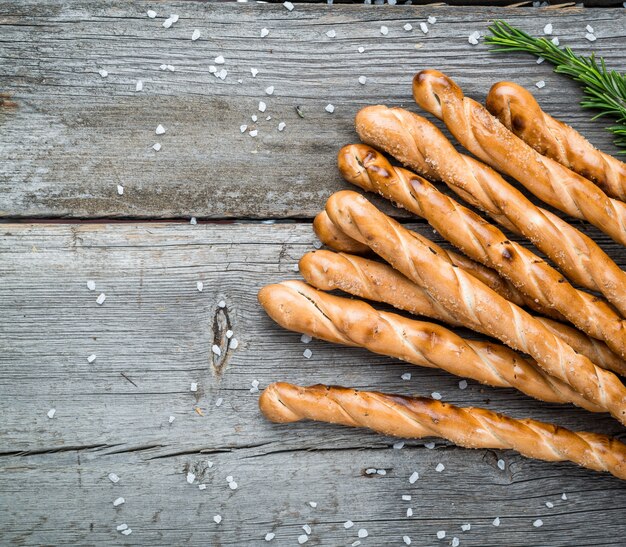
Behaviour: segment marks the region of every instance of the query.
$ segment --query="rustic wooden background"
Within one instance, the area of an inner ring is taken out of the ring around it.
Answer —
[[[412,108],[410,81],[416,70],[433,66],[451,74],[474,98],[482,100],[493,82],[510,78],[532,89],[548,111],[574,125],[605,151],[615,152],[604,128],[576,106],[581,94],[573,84],[527,56],[494,56],[483,43],[472,47],[466,39],[475,29],[484,34],[489,21],[501,17],[537,35],[551,21],[556,36],[579,52],[598,51],[614,69],[626,67],[626,9],[294,5],[291,13],[280,5],[142,2],[0,0],[0,260],[0,543],[22,545],[59,544],[262,545],[267,532],[275,533],[274,545],[296,545],[306,523],[313,528],[307,545],[351,545],[361,527],[369,532],[362,545],[402,545],[405,534],[416,545],[440,545],[509,546],[624,545],[626,485],[619,480],[568,465],[529,461],[511,452],[462,450],[440,441],[430,450],[423,441],[408,441],[401,450],[391,448],[394,440],[362,431],[309,423],[273,426],[260,417],[252,382],[332,383],[409,394],[441,393],[446,400],[625,437],[623,428],[606,416],[533,401],[511,390],[484,388],[472,382],[463,392],[451,375],[316,341],[307,346],[272,323],[256,303],[256,291],[264,284],[298,276],[293,265],[316,244],[309,223],[332,192],[347,187],[335,170],[335,153],[355,138],[352,121],[358,108],[375,102]],[[626,254],[592,228],[580,224],[625,268]],[[217,55],[224,55],[227,78],[221,81],[208,72]],[[418,27],[429,15],[438,17],[425,36]],[[225,331],[232,329],[239,347],[229,350]],[[412,227],[440,242],[429,227],[419,222]],[[181,17],[169,30],[161,25],[172,12]],[[584,38],[587,23],[599,38],[593,45]],[[242,123],[259,130],[256,139],[239,130]],[[133,533],[125,536],[115,529],[125,522]],[[385,469],[386,475],[367,475],[369,468]],[[231,491],[225,478],[231,475],[239,486]],[[407,480],[414,470],[421,474],[415,485]],[[257,111],[259,100],[268,104],[265,115]],[[202,32],[197,42],[190,41],[194,28]],[[107,298],[101,307],[95,301],[101,291]],[[160,123],[167,133],[154,135]]]

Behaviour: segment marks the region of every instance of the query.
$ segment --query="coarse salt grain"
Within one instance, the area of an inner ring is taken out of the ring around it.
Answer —
[[[168,18],[168,19],[165,20],[162,25],[164,28],[168,29],[172,26],[173,22],[172,20]]]
[[[566,501],[568,498],[566,494],[564,492],[561,497],[562,500]]]
[[[357,51],[360,53],[364,53],[365,49],[364,47],[360,46],[357,49]]]
[[[248,129],[248,126],[244,124],[240,126],[240,132],[243,133]]]
[[[559,43],[559,38],[557,37],[553,37],[551,41],[554,45],[559,46],[560,42]]]
[[[125,523],[119,524],[116,528],[117,531],[122,531],[127,529],[128,527],[129,526]]]
[[[283,1],[283,5],[288,11],[292,11],[294,9],[294,5],[289,1],[285,1],[284,3]]]
[[[121,533],[126,536],[130,535],[132,533],[132,529],[131,528],[127,528],[127,529],[122,531]]]
[[[190,385],[190,391],[192,392],[196,392],[198,388],[198,384],[196,382],[192,382]]]
[[[90,354],[87,359],[88,363],[91,363],[95,361],[96,359],[96,354]]]
[[[312,531],[310,526],[307,524],[306,524],[302,526],[303,529],[307,535],[310,535]]]
[[[50,419],[52,419],[54,416],[56,412],[56,410],[54,407],[47,412],[47,417]]]
[[[221,69],[217,74],[216,72],[216,76],[223,81],[226,77],[228,73],[226,69]]]
[[[376,473],[376,469],[374,468],[369,468],[364,472],[368,475],[371,475]]]
[[[405,31],[410,31],[414,28],[413,27],[410,23],[406,23],[403,27]]]
[[[219,346],[215,344],[213,344],[211,349],[214,354],[218,356],[221,356],[221,350]]]
[[[265,541],[268,542],[272,541],[275,537],[275,533],[269,532],[265,535]]]
[[[195,474],[191,472],[188,472],[186,476],[186,479],[189,484],[191,484],[194,482],[195,478]]]
[[[458,385],[459,385],[459,389],[464,390],[468,387],[468,382],[465,380],[461,380]]]
[[[345,522],[344,523],[343,525],[345,529],[349,529],[353,527],[354,525],[354,523],[350,520],[349,520]]]
[[[106,78],[108,75],[108,71],[107,71],[104,69],[100,69],[98,72],[102,78]]]
[[[262,101],[259,101],[258,108],[259,111],[263,113],[264,112],[266,111],[266,103]]]
[[[446,532],[442,530],[438,531],[437,531],[436,535],[438,539],[444,539],[446,535]]]
[[[262,28],[260,34],[261,38],[263,38],[269,35],[269,30],[266,28]]]
[[[426,34],[428,33],[429,29],[426,23],[425,22],[421,22],[420,24],[420,28],[423,33]]]
[[[278,125],[278,131],[282,131],[284,130],[286,126],[285,122],[280,122]]]
[[[546,86],[545,81],[541,80],[537,82],[536,81],[535,86],[540,89]]]
[[[308,348],[304,350],[303,355],[306,359],[310,359],[312,355],[312,351]]]
[[[405,501],[410,501],[412,499],[411,495],[402,495],[402,500]]]
[[[414,484],[419,478],[419,476],[418,472],[413,472],[409,478],[409,482],[410,484]]]
[[[256,114],[255,114],[251,116],[251,118],[253,122],[257,122],[258,118]]]
[[[591,33],[587,33],[586,35],[585,33],[585,37],[588,41],[593,42],[597,39],[595,35]]]
[[[458,547],[460,543],[460,541],[458,537],[453,537],[451,544],[451,547]]]
[[[506,465],[504,460],[500,459],[499,459],[497,463],[498,468],[502,470],[504,470]]]
[[[102,305],[105,301],[106,299],[106,295],[103,293],[102,293],[97,297],[96,302],[98,305]]]
[[[499,527],[500,525],[500,519],[501,518],[497,517],[492,521],[492,525],[496,527]]]
[[[384,36],[388,35],[389,30],[388,27],[383,25],[383,26],[380,27],[380,33]]]
[[[139,92],[143,90],[143,81],[139,80],[136,83],[136,92]]]
[[[221,54],[214,59],[215,64],[223,64],[225,63],[225,59]]]
[[[336,37],[336,33],[335,30],[331,29],[325,33],[327,37],[331,38],[335,38]]]
[[[191,225],[195,225],[197,224],[197,220],[196,217],[191,217],[190,219],[190,223]]]
[[[274,86],[270,86],[266,88],[265,91],[267,95],[272,95],[274,92]]]
[[[251,71],[252,77],[256,77],[256,76],[258,73],[258,69],[254,68],[251,68],[250,71]]]
[[[110,473],[108,476],[109,480],[113,483],[115,483],[119,482],[120,478],[117,474],[113,473]]]
[[[229,348],[234,350],[238,348],[239,343],[237,339],[238,338],[233,338],[230,340],[229,347]]]
[[[594,30],[592,26],[587,24],[586,29],[589,33],[594,33]]]
[[[225,334],[227,339],[231,339],[233,336],[233,331],[229,329],[230,330],[227,330]]]
[[[434,16],[429,16],[428,19],[428,23],[433,24],[435,24],[437,22],[437,18]]]
[[[216,400],[215,405],[216,407],[220,407],[223,403],[223,399],[224,398],[220,397]]]
[[[548,501],[546,502],[545,503],[546,507],[551,508],[555,507],[554,506],[554,504],[552,502]]]
[[[435,469],[436,472],[441,472],[446,469],[445,468],[444,464],[440,463],[438,463]]]
[[[333,105],[329,103],[325,108],[325,111],[329,113],[333,113],[335,109],[334,105]]]
[[[174,422],[175,420],[175,416],[171,415],[170,415],[168,419],[168,421],[170,424]]]
[[[425,448],[430,449],[432,449],[431,450],[435,448],[435,443],[433,442],[427,442],[425,443],[424,444]]]
[[[386,470],[384,469],[380,469],[376,470],[376,472],[378,475],[385,476],[386,474]]]
[[[367,80],[366,76],[359,76],[358,80],[360,84],[364,85],[365,84]]]
[[[207,485],[205,484],[199,484],[198,487],[199,490],[205,490],[207,487]]]
[[[398,450],[403,448],[405,444],[405,442],[404,441],[400,441],[398,442],[397,442],[392,445],[393,447],[393,449],[397,449]]]
[[[410,374],[412,373],[405,373],[401,375],[401,379],[404,380],[410,380],[412,375]]]
[[[533,522],[533,526],[537,528],[543,526],[543,521],[540,519],[538,519]]]
[[[197,285],[196,283],[197,289],[200,292],[204,291],[203,290],[203,282],[201,281],[197,281]]]
[[[317,508],[317,502],[313,501],[309,501],[308,504],[313,508]]]
[[[471,524],[467,523],[462,525],[461,526],[461,530],[465,532],[465,531],[469,531],[471,528]]]
[[[122,497],[117,497],[113,502],[113,506],[116,507],[125,503],[125,499]]]
[[[169,64],[167,65],[166,66],[167,70],[171,71],[172,72],[176,71],[175,70],[175,69],[174,65]]]
[[[160,66],[160,70],[165,71],[167,69],[167,65],[165,64],[161,64]]]
[[[95,281],[91,280],[88,280],[87,282],[87,286],[88,290],[93,291],[95,290],[96,286],[96,285]]]
[[[477,45],[480,37],[480,33],[478,31],[474,31],[473,33],[469,35],[468,40],[468,42],[472,45]]]
[[[159,143],[155,143],[152,147],[155,151],[159,152],[161,148],[161,144]]]
[[[199,39],[201,34],[199,30],[197,29],[195,29],[192,34],[191,39],[193,41],[195,41]]]
[[[222,520],[222,519],[221,515],[218,514],[213,517],[214,522],[218,524],[220,524]]]
[[[175,23],[178,22],[179,18],[179,15],[177,14],[172,14],[171,13],[170,18],[174,24]]]
[[[157,135],[161,135],[165,133],[166,131],[166,129],[160,124],[159,124],[156,129],[155,132]]]
[[[360,528],[362,529],[359,529],[357,534],[359,538],[363,539],[364,538],[368,537],[368,533],[366,529],[364,528]]]
[[[545,35],[551,35],[553,31],[553,25],[550,23],[549,23],[545,25],[543,31]]]
[[[351,547],[358,547],[363,543],[359,540],[354,540],[356,541],[352,542]]]
[[[157,14],[156,12],[152,10],[148,10],[147,12],[147,16],[150,18],[155,18]]]
[[[405,535],[404,537],[403,535],[403,540],[406,545],[411,545],[411,541],[410,537]]]
[[[118,195],[123,195],[124,191],[124,187],[121,185],[117,185],[117,191]]]
[[[233,481],[228,484],[230,489],[232,490],[236,490],[238,488],[238,484],[234,481]]]
[[[413,509],[411,508],[407,508],[406,513],[407,518],[409,518],[413,516]]]
[[[254,129],[254,130],[249,131],[249,135],[252,137],[256,137],[258,134],[258,130]]]
[[[431,395],[432,398],[436,400],[440,400],[442,397],[440,393],[438,392],[432,392]]]

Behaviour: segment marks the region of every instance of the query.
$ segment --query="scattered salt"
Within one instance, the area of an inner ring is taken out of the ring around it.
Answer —
[[[435,24],[437,22],[437,18],[434,16],[429,16],[428,19],[428,23],[431,24]]]
[[[307,524],[306,524],[302,526],[303,529],[307,535],[310,535],[312,531],[310,526]]]
[[[226,77],[228,73],[226,69],[221,69],[217,74],[216,72],[216,76],[223,81]]]
[[[554,504],[552,502],[548,501],[546,502],[545,503],[546,507],[551,508],[555,507],[554,506]]]
[[[117,474],[113,473],[110,473],[108,476],[109,480],[113,483],[115,483],[119,482],[120,478]]]
[[[201,281],[197,281],[197,285],[196,283],[197,289],[200,292],[204,291],[203,290],[203,282]]]
[[[410,374],[412,373],[405,373],[401,375],[401,379],[404,380],[410,380],[412,375]]]
[[[136,83],[136,92],[139,92],[143,90],[143,82],[140,80],[139,79]]]
[[[437,473],[438,472],[441,472],[446,469],[445,468],[444,464],[440,463],[438,463],[435,469]]]
[[[269,532],[265,535],[265,541],[269,542],[272,541],[275,537],[275,533]]]
[[[159,152],[161,148],[161,144],[159,143],[155,143],[152,147],[155,151]]]
[[[413,510],[412,508],[408,508],[406,511],[406,515],[408,519],[409,518],[413,516]]]
[[[400,441],[398,442],[397,442],[392,445],[393,447],[393,449],[397,449],[398,450],[403,448],[405,444],[405,442],[404,441]]]
[[[438,392],[432,392],[431,395],[432,398],[436,400],[440,400],[442,397],[440,393]]]
[[[259,111],[263,113],[264,112],[266,111],[266,103],[262,101],[259,101],[258,108]]]
[[[215,74],[217,72],[217,68],[213,65],[210,65],[208,71],[209,69],[209,73],[211,73]]]
[[[411,545],[411,541],[410,537],[405,535],[404,537],[403,535],[403,540],[406,545]]]
[[[156,13],[156,12],[152,10],[148,10],[147,12],[147,16],[150,18],[155,18],[157,14]]]
[[[98,305],[102,305],[105,301],[106,299],[106,295],[103,293],[102,293],[97,297],[96,302]]]
[[[446,535],[446,532],[442,530],[438,531],[437,531],[436,535],[438,539],[444,539]]]
[[[334,105],[333,105],[329,103],[325,108],[325,111],[329,113],[333,113],[335,109]]]
[[[125,523],[119,524],[116,528],[117,531],[122,531],[127,529],[128,527],[129,526]]]
[[[256,137],[258,134],[258,130],[254,129],[254,130],[249,131],[249,135],[252,137]]]
[[[238,348],[239,343],[237,339],[238,338],[233,338],[230,340],[229,347],[229,348],[234,350]]]
[[[360,46],[357,49],[357,51],[360,53],[364,53],[365,49],[364,47]]]
[[[229,483],[229,488],[232,490],[234,490],[238,488],[238,484],[234,481],[233,481]]]
[[[546,85],[544,80],[541,80],[535,83],[535,85],[536,87],[540,89],[544,87]]]
[[[451,544],[451,547],[458,547],[460,543],[460,541],[458,537],[453,537]]]
[[[96,286],[96,285],[95,281],[91,280],[88,280],[87,282],[87,286],[88,290],[93,291],[95,290]]]
[[[205,484],[199,484],[198,486],[199,490],[205,490],[207,487],[207,485]]]
[[[499,459],[497,463],[498,468],[502,470],[504,470],[506,465],[504,460],[500,459]]]
[[[50,419],[52,419],[54,416],[56,412],[56,410],[54,407],[47,412],[47,417]]]
[[[124,191],[124,187],[121,185],[117,185],[117,191],[118,195],[123,195]]]
[[[117,497],[113,502],[113,506],[116,507],[125,503],[125,499],[122,497]]]
[[[306,359],[310,359],[312,355],[312,351],[308,348],[304,350],[303,355]]]
[[[262,28],[260,34],[261,38],[263,38],[269,35],[269,30],[266,28]]]
[[[212,347],[212,351],[215,355],[220,356],[221,356],[221,350],[219,346],[215,344],[213,344]]]
[[[175,420],[175,416],[171,415],[170,415],[168,419],[168,421],[170,424],[174,422]]]
[[[222,520],[222,519],[221,515],[218,514],[213,517],[214,522],[218,524],[220,524]]]
[[[406,23],[403,27],[405,31],[410,31],[414,28],[413,27],[410,23]]]
[[[282,131],[284,130],[286,126],[285,122],[280,122],[278,125],[278,131]]]
[[[216,407],[220,407],[223,403],[223,399],[224,398],[220,397],[216,400],[215,405]]]
[[[199,39],[201,34],[200,31],[201,30],[195,29],[192,34],[191,39],[193,41],[195,41]]]
[[[155,132],[157,135],[161,135],[165,133],[166,131],[166,129],[160,124],[159,124],[156,129]]]
[[[419,476],[418,472],[413,472],[409,478],[409,482],[410,484],[414,484],[419,478]]]
[[[312,501],[308,501],[309,505],[313,508],[317,508],[317,502]]]
[[[587,24],[586,29],[589,33],[594,33],[594,30],[592,26]]]
[[[88,363],[91,363],[95,361],[96,359],[96,354],[90,354],[87,359]]]
[[[107,71],[104,69],[99,69],[98,72],[102,78],[106,78],[108,75],[108,71]]]
[[[225,59],[221,54],[214,59],[215,64],[223,64],[225,63]]]
[[[468,40],[468,42],[472,45],[477,45],[479,41],[480,35],[479,31],[474,31],[473,33],[469,35]]]
[[[267,95],[272,95],[274,92],[274,86],[270,86],[266,88],[265,91]]]
[[[175,23],[179,20],[179,15],[177,14],[172,14],[171,13],[170,18],[174,24]]]
[[[351,547],[358,547],[363,543],[359,540],[354,540],[356,541],[352,542]]]
[[[533,526],[537,528],[543,526],[543,521],[540,519],[538,519],[533,522]]]
[[[380,469],[376,470],[376,472],[378,475],[385,476],[386,474],[386,470],[384,469]]]
[[[427,24],[423,22],[420,23],[420,28],[423,33],[426,34],[427,34],[429,30]]]
[[[251,68],[250,71],[251,71],[252,77],[256,77],[256,76],[258,73],[258,69],[254,68]]]
[[[380,33],[384,36],[388,35],[389,30],[388,27],[383,25],[383,26],[380,27]]]
[[[192,392],[196,392],[198,387],[198,384],[196,382],[192,382],[190,385],[190,391]]]
[[[186,476],[186,479],[189,484],[191,484],[194,482],[195,478],[195,474],[191,472],[188,472]]]
[[[543,31],[545,35],[551,35],[553,31],[553,25],[550,23],[549,23],[545,25]]]
[[[294,5],[289,1],[285,1],[284,3],[283,1],[283,5],[288,11],[292,11],[294,9]]]
[[[560,42],[559,43],[559,38],[557,37],[553,37],[551,41],[554,45],[559,46]]]
[[[465,380],[461,380],[458,385],[459,385],[459,389],[464,390],[468,387],[468,382]]]
[[[586,35],[585,33],[585,37],[588,41],[593,42],[597,39],[595,35],[591,33],[587,33]]]
[[[411,495],[402,495],[402,500],[405,501],[411,501],[412,498]]]
[[[336,37],[336,33],[335,30],[331,29],[325,33],[327,37],[331,38],[335,38]]]
[[[492,521],[492,525],[496,527],[499,527],[500,525],[500,519],[501,518],[497,517]]]
[[[368,537],[368,533],[366,529],[364,528],[360,528],[362,529],[359,529],[357,534],[359,538],[363,539],[364,538]]]
[[[303,535],[298,536],[297,540],[300,545],[301,543],[301,545],[307,542],[309,538],[308,537],[306,534],[301,534]]]
[[[461,530],[465,532],[465,531],[469,531],[471,528],[471,524],[467,523],[462,525],[461,526]]]
[[[173,22],[173,21],[169,18],[165,20],[162,25],[164,28],[168,29],[172,26]]]
[[[354,523],[350,520],[349,520],[345,522],[344,523],[343,525],[345,529],[349,529],[353,527],[354,525]]]
[[[562,500],[566,501],[568,498],[566,494],[564,492],[561,497]]]
[[[190,219],[190,223],[191,225],[195,225],[197,224],[197,220],[196,217],[191,217]]]
[[[364,85],[365,84],[367,80],[366,76],[359,76],[358,80],[360,84]]]
[[[231,339],[233,335],[234,334],[232,330],[228,329],[225,334],[227,339]]]
[[[167,69],[167,65],[165,64],[161,64],[160,66],[160,70],[165,71]]]
[[[435,443],[433,442],[428,442],[424,443],[425,448],[429,449],[431,450],[435,448]]]

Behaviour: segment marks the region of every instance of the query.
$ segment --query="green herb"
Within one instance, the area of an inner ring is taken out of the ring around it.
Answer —
[[[615,144],[623,150],[619,153],[626,154],[626,76],[614,70],[608,70],[602,57],[597,60],[594,53],[589,57],[576,55],[569,47],[561,48],[546,38],[535,38],[501,20],[496,20],[489,30],[493,33],[484,40],[489,44],[499,46],[493,51],[506,52],[526,52],[541,57],[555,66],[555,72],[568,75],[583,86],[584,100],[580,103],[582,107],[595,109],[599,111],[592,119],[604,116],[614,117],[618,123],[606,129],[616,135]]]

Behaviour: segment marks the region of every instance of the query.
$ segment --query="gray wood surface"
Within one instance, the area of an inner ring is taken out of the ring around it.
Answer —
[[[496,56],[483,44],[471,46],[466,39],[475,29],[484,33],[489,21],[501,17],[537,35],[551,21],[555,35],[581,53],[596,50],[616,69],[626,66],[626,9],[563,9],[406,6],[349,6],[298,5],[291,13],[281,5],[127,2],[0,0],[0,88],[16,105],[0,107],[0,156],[5,160],[0,175],[0,215],[7,217],[112,217],[165,218],[195,216],[206,218],[309,218],[317,212],[328,195],[343,186],[334,166],[337,148],[354,140],[353,117],[360,107],[374,103],[412,107],[410,81],[420,68],[436,67],[452,75],[472,97],[483,99],[492,83],[509,78],[533,89],[546,110],[582,130],[595,144],[610,152],[614,150],[601,122],[590,123],[590,114],[574,107],[581,95],[574,84],[528,56]],[[223,82],[208,72],[217,55],[223,55],[228,75]],[[418,27],[430,14],[439,18],[425,36]],[[165,16],[177,12],[181,19],[168,30],[161,27]],[[584,39],[586,25],[591,23],[598,38],[593,44]],[[241,124],[259,128],[257,138],[239,132]],[[268,105],[264,116],[256,110],[260,99]],[[157,20],[145,17],[148,7],[157,10]],[[159,123],[168,130],[163,136],[154,135]],[[201,39],[191,42],[193,29],[201,30]],[[547,87],[537,91],[533,83],[543,79]],[[175,66],[175,72],[159,70],[160,64]],[[332,115],[323,110],[329,102],[337,108]],[[143,92],[135,92],[136,80],[144,81]],[[163,144],[160,153],[151,149],[155,141]],[[280,120],[288,124],[283,132],[276,131]],[[380,35],[381,24],[390,28],[387,36]],[[402,29],[406,22],[414,24],[411,33]],[[265,94],[267,86],[276,87],[272,97]],[[118,183],[125,187],[124,196],[117,195]],[[368,77],[365,86],[357,82],[360,75]],[[269,36],[260,38],[261,28],[269,29]],[[105,79],[97,73],[101,68],[109,72]],[[300,118],[294,107],[299,106],[305,118]],[[260,70],[253,79],[250,68]],[[335,39],[324,34],[335,30]],[[259,115],[257,125],[249,117]]]
[[[308,224],[132,224],[50,225],[5,224],[0,232],[0,416],[0,536],[5,544],[33,545],[79,543],[261,545],[266,532],[276,532],[275,545],[295,545],[305,523],[314,529],[307,545],[350,545],[362,526],[370,533],[363,545],[402,545],[402,535],[411,536],[414,545],[448,545],[455,535],[466,545],[621,545],[625,529],[626,487],[625,482],[568,465],[529,461],[512,452],[462,450],[440,442],[433,451],[424,447],[424,441],[409,441],[401,451],[390,448],[394,440],[359,430],[308,423],[277,425],[267,423],[257,410],[258,395],[248,391],[256,378],[261,388],[277,378],[298,383],[336,383],[400,393],[427,395],[436,390],[452,403],[483,406],[519,417],[529,416],[566,426],[626,436],[622,427],[606,415],[592,415],[573,407],[542,404],[513,391],[485,388],[472,382],[463,392],[454,376],[397,362],[362,351],[314,341],[305,346],[297,334],[285,332],[270,321],[256,303],[256,290],[265,283],[297,277],[292,265],[316,242]],[[210,349],[214,342],[224,347],[224,330],[230,326],[240,346],[216,359]],[[114,529],[124,522],[134,531],[126,538]],[[386,476],[366,476],[367,468],[386,469]],[[228,489],[227,475],[235,477],[239,489]],[[198,478],[192,486],[185,481],[190,468]],[[413,486],[407,480],[415,469],[421,477]],[[116,509],[111,502],[120,495],[127,501]],[[108,297],[101,307],[95,301],[101,291]],[[115,485],[107,477],[111,471],[122,478]],[[351,531],[342,527],[348,518],[357,524]],[[314,354],[308,361],[301,354],[307,346]],[[448,532],[443,542],[435,537],[439,529]],[[440,461],[447,468],[441,474],[433,470]],[[96,291],[88,291],[86,281],[95,280]],[[500,457],[507,463],[504,472],[496,466]],[[466,521],[473,526],[468,533],[459,529]],[[190,392],[190,382],[198,382],[198,393]],[[57,409],[53,420],[45,415],[51,407]],[[413,373],[410,382],[399,378],[405,372]],[[217,513],[224,518],[219,526],[212,521]],[[98,358],[90,365],[86,358],[94,352]],[[492,526],[494,517],[501,517],[501,527]],[[411,502],[402,501],[401,494],[412,494]],[[415,510],[412,518],[405,517],[408,506]],[[199,279],[205,284],[202,293],[195,286]],[[538,529],[532,525],[537,518],[545,523]]]

